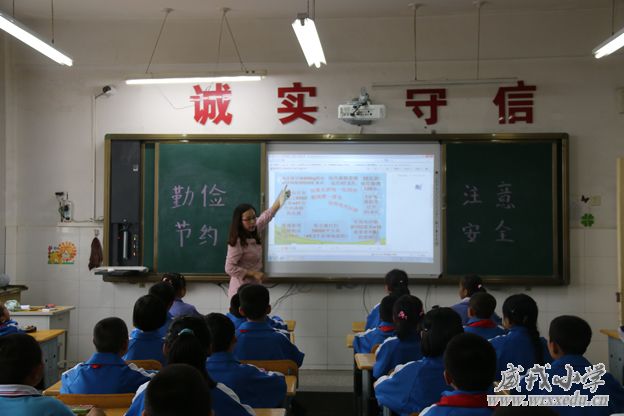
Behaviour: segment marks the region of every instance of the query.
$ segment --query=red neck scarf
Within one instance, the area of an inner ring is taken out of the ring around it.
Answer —
[[[490,328],[494,328],[497,326],[495,322],[490,319],[484,319],[468,324],[469,327]]]
[[[442,396],[440,400],[436,405],[441,406],[455,407],[478,408],[488,408],[487,393],[478,393],[474,394],[462,393],[461,394],[457,394],[445,396]]]

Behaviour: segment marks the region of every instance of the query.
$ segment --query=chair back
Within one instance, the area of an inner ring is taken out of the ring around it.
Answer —
[[[136,366],[145,370],[154,370],[159,371],[162,369],[162,365],[159,361],[151,359],[146,359],[148,360],[127,360],[126,363],[131,364],[135,364]]]
[[[247,364],[251,364],[259,368],[269,371],[274,371],[279,372],[285,375],[291,375],[298,376],[298,366],[294,361],[290,360],[242,360],[239,362]]]
[[[381,344],[374,344],[371,350],[372,355],[373,354],[375,354],[378,349],[379,348]]]
[[[55,397],[67,405],[92,405],[99,408],[129,408],[135,393],[127,393],[125,394],[61,394]]]

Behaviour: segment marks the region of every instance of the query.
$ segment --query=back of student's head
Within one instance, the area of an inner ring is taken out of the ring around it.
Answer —
[[[184,364],[172,364],[167,366],[154,376],[147,387],[145,398],[145,415],[150,416],[176,416],[180,415],[191,416],[211,416],[211,388],[199,371],[191,366]]]
[[[530,335],[534,351],[536,362],[540,364],[544,364],[543,347],[537,327],[538,309],[536,302],[529,296],[525,294],[516,294],[510,296],[504,301],[502,309],[504,318],[513,326],[518,326],[525,327]]]
[[[167,310],[165,305],[161,299],[154,295],[147,294],[141,297],[135,302],[133,313],[133,325],[137,328],[145,332],[149,332],[157,330],[165,324],[167,317]]]
[[[466,296],[471,297],[473,294],[486,291],[483,285],[482,278],[475,274],[466,275],[461,278],[460,283],[461,287],[466,290]]]
[[[240,306],[240,295],[237,293],[231,297],[230,302],[229,312],[233,315],[238,318],[242,318],[242,315],[241,315],[239,310]]]
[[[218,313],[213,313],[206,315],[206,320],[211,337],[212,353],[227,351],[229,348],[235,336],[235,327],[231,320],[225,315]]]
[[[477,318],[482,319],[489,319],[493,314],[495,310],[496,306],[496,299],[490,294],[486,292],[479,292],[472,295],[469,302],[469,307],[473,309]]]
[[[591,342],[592,332],[591,328],[587,322],[581,318],[576,316],[564,315],[556,318],[551,321],[549,331],[549,340],[557,344],[564,354],[583,355]]]
[[[0,337],[0,385],[5,384],[26,384],[27,379],[33,372],[36,368],[42,364],[42,352],[38,342],[32,336],[25,334],[13,334]],[[32,380],[33,384],[37,384],[39,380]]]
[[[452,380],[453,383],[457,389],[471,391],[482,391],[487,390],[491,387],[496,375],[496,352],[490,343],[485,339],[478,335],[470,333],[463,333],[455,336],[448,343],[444,355],[444,360],[445,370]]]
[[[391,294],[386,296],[381,300],[379,308],[379,312],[380,318],[382,322],[393,322],[393,308],[395,303],[398,298],[396,295]]]
[[[260,320],[267,314],[267,310],[269,306],[269,301],[270,301],[268,289],[261,285],[255,284],[253,285],[249,285],[239,292],[241,308],[244,314],[248,319],[255,320]]]
[[[165,339],[165,351],[169,363],[185,363],[197,368],[200,372],[205,373],[205,362],[208,357],[210,352],[211,338],[209,330],[203,317],[186,316],[182,316],[173,320]]]
[[[408,283],[408,276],[406,272],[400,269],[391,269],[385,276],[385,283],[389,293],[396,294],[396,295],[409,294]]]
[[[98,353],[110,353],[117,354],[124,351],[127,346],[128,340],[128,330],[124,321],[117,317],[111,317],[100,320],[95,326],[93,332],[93,342]]]
[[[395,325],[395,329],[397,336],[401,341],[413,335],[418,335],[419,324],[424,314],[423,309],[423,305],[421,301],[418,297],[407,294],[405,294],[396,299],[393,306],[393,321]]]
[[[175,291],[172,285],[167,282],[161,281],[151,286],[148,293],[156,296],[161,299],[168,309],[172,305],[175,299],[176,295]]]
[[[162,282],[169,283],[173,287],[175,295],[179,297],[186,289],[186,281],[185,276],[181,274],[176,272],[168,272],[163,274],[162,278]]]
[[[446,307],[438,307],[427,312],[422,320],[421,343],[421,350],[424,356],[434,357],[442,356],[449,341],[456,335],[463,333],[462,319],[457,312],[450,308]]]

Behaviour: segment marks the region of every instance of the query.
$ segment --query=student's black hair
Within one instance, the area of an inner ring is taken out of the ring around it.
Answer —
[[[555,318],[551,321],[549,329],[549,340],[557,344],[565,354],[583,355],[586,351],[591,341],[592,333],[590,325],[580,317],[567,315],[563,315]]]
[[[538,308],[536,302],[529,296],[525,294],[516,294],[510,296],[504,301],[502,309],[504,318],[507,318],[510,324],[525,327],[530,335],[534,351],[536,362],[540,364],[544,364],[544,351],[539,332],[537,328]]]
[[[238,318],[242,318],[242,315],[241,315],[239,310],[240,306],[240,296],[238,292],[231,297],[230,302],[229,312],[233,315]]]
[[[492,345],[485,339],[478,335],[470,333],[463,333],[455,336],[448,343],[444,355],[444,361],[445,369],[451,378],[454,384],[458,390],[477,391],[481,391],[488,390],[492,385],[495,379],[497,362],[496,353]]]
[[[0,385],[7,384],[25,384],[26,379],[30,376],[34,369],[42,363],[42,352],[38,342],[32,336],[25,334],[13,334],[0,337]]]
[[[164,282],[171,284],[174,290],[176,297],[180,297],[183,290],[186,289],[186,281],[185,276],[181,274],[176,272],[168,272],[164,273],[161,280]]]
[[[422,320],[421,343],[421,350],[424,356],[431,357],[435,357],[442,356],[449,341],[455,336],[464,332],[460,315],[452,309],[447,307],[438,307],[427,312]]]
[[[167,366],[154,376],[147,387],[145,397],[145,413],[149,416],[167,416],[188,415],[207,416],[211,414],[211,388],[201,373],[195,368],[186,364],[172,364]]]
[[[250,285],[239,292],[241,308],[242,309],[246,318],[253,320],[260,320],[266,315],[266,311],[270,300],[268,288],[258,284]]]
[[[128,330],[124,321],[117,317],[111,317],[100,320],[93,329],[93,342],[98,353],[110,353],[117,354],[123,350],[128,341]]]
[[[409,294],[408,283],[408,276],[406,272],[400,269],[391,269],[385,276],[385,283],[390,293],[395,294],[399,296],[403,294]]]
[[[167,319],[167,310],[165,305],[161,299],[154,295],[148,294],[139,298],[135,303],[133,311],[133,325],[137,328],[145,332],[149,332],[154,331],[162,327],[165,323]]]
[[[247,231],[243,226],[242,217],[243,213],[251,209],[256,213],[257,213],[256,209],[250,204],[244,203],[239,205],[234,209],[228,237],[228,244],[231,246],[235,246],[238,240],[242,246],[247,246],[247,238],[254,238],[257,244],[261,244],[261,239],[256,227],[252,232]]]
[[[475,274],[469,274],[471,275],[466,275],[461,278],[460,283],[462,287],[467,290],[467,296],[470,297],[474,294],[480,292],[484,292],[486,291],[483,285],[482,278]]]
[[[393,308],[395,303],[398,298],[396,295],[391,294],[386,296],[382,299],[380,303],[379,310],[380,320],[383,322],[393,322]]]
[[[235,337],[235,327],[231,320],[226,316],[220,313],[211,313],[206,316],[206,321],[211,337],[212,353],[227,351]]]
[[[204,317],[186,316],[182,316],[173,320],[169,328],[165,341],[165,349],[169,363],[183,363],[188,364],[196,368],[209,380],[205,365],[206,360],[210,354],[211,336],[205,321]],[[214,382],[210,381],[212,387]]]
[[[165,304],[168,307],[173,304],[176,296],[176,293],[172,285],[169,283],[161,281],[151,286],[148,292],[149,294],[154,295],[161,299]]]
[[[494,313],[497,303],[495,298],[490,294],[486,292],[479,292],[472,295],[469,302],[469,307],[473,309],[477,318],[482,319],[489,319]]]
[[[424,314],[422,301],[418,297],[407,294],[398,297],[393,306],[393,320],[397,337],[401,340],[406,339],[412,335],[418,335],[419,325]]]

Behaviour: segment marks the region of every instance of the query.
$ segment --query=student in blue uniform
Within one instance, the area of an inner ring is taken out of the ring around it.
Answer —
[[[411,295],[403,295],[396,300],[393,307],[393,321],[395,325],[395,330],[396,336],[386,338],[375,352],[376,360],[373,370],[373,377],[378,378],[386,374],[400,364],[419,360],[422,356],[421,350],[420,323],[424,314],[423,309],[423,305],[420,299]]]
[[[490,339],[505,333],[504,329],[500,328],[491,318],[494,313],[496,305],[496,299],[490,294],[486,292],[478,292],[471,296],[469,301],[468,314],[469,319],[464,327],[464,331],[470,333],[474,333],[481,336],[486,339]]]
[[[379,310],[380,310],[381,323],[375,328],[366,330],[365,332],[355,334],[353,342],[353,347],[354,353],[371,353],[374,346],[383,343],[386,339],[395,335],[395,326],[393,322],[393,317],[392,312],[394,304],[397,299],[397,295],[388,295],[382,299]]]
[[[250,285],[251,284],[245,284],[240,286],[237,293],[233,295],[230,300],[230,304],[229,311],[226,316],[232,321],[235,326],[235,329],[238,330],[238,327],[243,323],[247,321],[245,317],[240,314],[240,296],[239,294],[242,289]],[[282,318],[276,315],[272,316],[267,315],[266,322],[272,327],[279,330],[284,331],[288,331],[287,325]]]
[[[398,297],[404,294],[409,294],[408,283],[408,276],[405,271],[398,269],[392,269],[385,276],[385,289],[388,294],[393,294]],[[367,317],[365,328],[366,330],[370,329],[377,328],[381,322],[380,312],[379,314],[380,302],[374,306]]]
[[[147,294],[141,297],[135,302],[133,313],[133,324],[135,328],[131,333],[127,353],[123,356],[124,360],[144,360],[149,359],[158,360],[161,364],[165,365],[165,358],[163,352],[163,339],[160,334],[159,330],[164,324],[167,318],[167,312],[166,307],[162,301],[156,296]]]
[[[182,299],[186,294],[186,279],[181,273],[170,272],[164,274],[162,278],[163,282],[171,284],[174,290],[175,296],[173,304],[168,311],[173,317],[182,316],[202,316],[193,305],[184,302]]]
[[[240,291],[240,312],[248,320],[240,326],[237,333],[237,342],[233,355],[240,360],[265,360],[288,359],[294,361],[300,368],[304,358],[304,353],[300,352],[295,345],[291,343],[287,335],[271,327],[266,321],[266,317],[270,313],[269,292],[267,288],[261,285],[249,285]]]
[[[396,413],[403,415],[420,412],[424,408],[438,401],[443,392],[452,389],[447,383],[444,377],[444,366],[443,355],[446,347],[450,340],[457,335],[463,333],[461,319],[458,314],[449,308],[437,308],[428,312],[422,320],[421,343],[422,359],[402,365],[397,366],[394,372],[389,376],[382,376],[375,384],[375,395],[380,405],[388,407]]]
[[[0,303],[0,336],[8,335],[18,333],[23,333],[23,331],[18,327],[18,323],[10,318],[10,313],[8,309],[4,305]]]
[[[459,314],[462,319],[462,323],[466,324],[468,320],[468,316],[467,312],[471,296],[480,292],[485,292],[485,289],[483,285],[482,280],[478,275],[473,274],[471,275],[462,276],[459,283],[459,296],[462,301],[450,307]]]
[[[212,407],[214,411],[214,416],[248,416],[254,414],[253,409],[246,405],[240,403],[238,396],[232,390],[221,383],[215,383],[206,371],[206,361],[209,355],[211,340],[211,336],[204,318],[186,316],[176,318],[172,323],[165,341],[164,350],[169,365],[176,364],[188,364],[200,371],[210,386]],[[132,403],[125,416],[141,416],[144,409],[146,389],[150,383],[146,383],[137,390]]]
[[[276,372],[268,372],[248,364],[241,364],[234,356],[232,352],[236,344],[235,330],[232,322],[225,315],[218,313],[212,313],[206,316],[206,321],[211,334],[212,353],[207,362],[206,367],[212,379],[229,387],[235,392],[243,403],[255,408],[277,408],[283,406],[286,395],[286,385],[284,375]]]
[[[175,300],[175,291],[172,285],[166,282],[158,282],[150,287],[148,292],[150,295],[154,295],[161,299],[161,300],[165,305],[167,312],[167,318],[163,326],[159,329],[159,333],[163,339],[166,337],[169,327],[174,317],[169,311],[173,304]]]
[[[151,378],[151,374],[133,364],[127,364],[122,358],[128,348],[128,331],[124,321],[116,317],[110,317],[100,321],[95,325],[93,333],[93,341],[97,352],[86,361],[63,373],[62,380],[61,394],[106,394],[133,393],[140,386]]]
[[[202,416],[211,416],[211,402],[210,385],[200,371],[187,364],[171,364],[158,373],[148,385],[145,396],[145,416],[193,415]]]
[[[550,369],[546,369],[546,373],[551,384],[552,391],[540,390],[537,382],[529,392],[526,386],[526,378],[521,379],[522,394],[541,395],[572,395],[577,391],[582,395],[587,395],[590,401],[594,395],[609,395],[608,406],[578,407],[564,406],[551,408],[561,416],[606,416],[616,413],[624,413],[624,388],[609,372],[599,377],[605,383],[597,387],[594,393],[587,389],[582,388],[584,383],[572,383],[568,391],[559,385],[553,384],[553,376],[564,377],[568,375],[567,364],[582,376],[593,366],[583,355],[591,342],[592,330],[587,322],[577,316],[559,316],[550,323],[548,347],[550,353],[554,360],[551,364]]]
[[[438,402],[422,411],[419,416],[488,416],[492,414],[493,408],[488,408],[487,395],[492,393],[492,386],[495,379],[496,369],[496,353],[489,342],[478,335],[467,333],[456,335],[448,344],[444,356],[444,376],[447,383],[453,387],[454,391],[445,391]]]
[[[516,294],[508,297],[503,304],[503,324],[508,333],[489,340],[496,352],[497,360],[497,380],[500,380],[502,371],[507,370],[507,364],[511,363],[515,366],[521,365],[525,372],[535,364],[550,363],[552,359],[547,349],[546,340],[540,336],[537,328],[538,308],[536,302],[529,296],[525,294]]]

